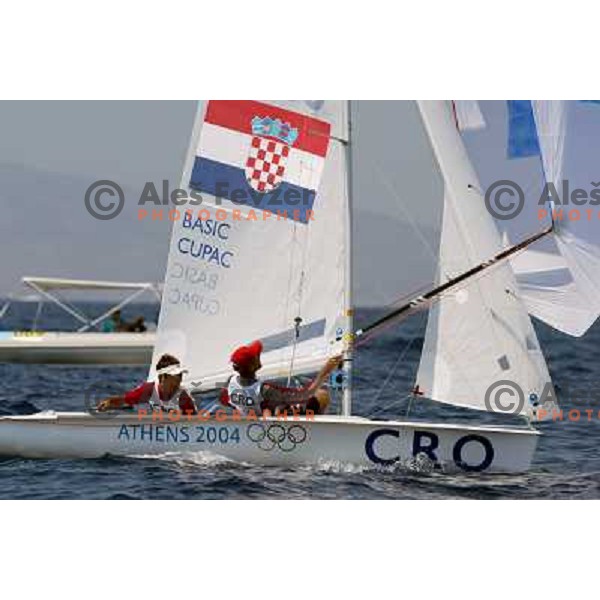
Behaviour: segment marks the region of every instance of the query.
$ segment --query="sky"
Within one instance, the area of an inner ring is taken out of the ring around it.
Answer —
[[[185,101],[0,101],[0,200],[2,211],[0,226],[0,296],[16,290],[23,275],[142,281],[162,281],[166,263],[170,223],[136,220],[137,200],[146,182],[153,181],[158,187],[165,178],[172,187],[178,187],[197,104]],[[415,103],[405,101],[353,102],[354,254],[355,303],[359,305],[384,305],[433,281],[441,215],[441,181],[435,176],[432,157]],[[89,185],[99,179],[116,181],[125,191],[126,207],[118,219],[102,222],[92,218],[84,207],[84,194]],[[486,103],[485,111],[497,111],[501,103]]]

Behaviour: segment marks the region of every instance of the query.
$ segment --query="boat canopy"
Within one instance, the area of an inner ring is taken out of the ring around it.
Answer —
[[[143,282],[121,282],[75,279],[39,277],[26,277],[22,278],[22,283],[36,292],[36,296],[32,299],[38,302],[38,308],[33,325],[33,329],[37,329],[38,322],[40,317],[44,300],[49,301],[61,308],[82,324],[77,332],[83,332],[91,329],[98,325],[115,311],[121,309],[141,295],[152,292],[160,302],[163,285],[157,283]],[[74,306],[68,301],[59,295],[61,291],[85,291],[83,290],[129,292],[126,297],[97,317],[89,317],[79,308]],[[12,295],[0,309],[0,318],[4,317],[13,300],[24,299],[19,295]]]
[[[22,278],[22,283],[34,289],[47,291],[54,290],[139,290],[146,290],[144,289],[159,291],[159,284],[147,282],[122,282],[91,280],[54,278],[44,277],[31,277],[27,276]]]

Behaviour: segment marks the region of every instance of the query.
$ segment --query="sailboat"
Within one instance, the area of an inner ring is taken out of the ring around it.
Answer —
[[[160,285],[148,282],[123,282],[27,276],[20,281],[38,305],[31,329],[0,331],[0,362],[18,363],[88,365],[108,364],[117,365],[147,365],[151,360],[155,337],[154,331],[136,332],[101,332],[96,329],[115,311],[121,309],[144,296],[151,296],[154,302],[160,301]],[[65,291],[76,292],[126,293],[127,295],[95,317],[87,316],[83,310],[58,294]],[[45,331],[40,328],[40,317],[45,303],[51,303],[78,322],[80,326],[76,331]],[[7,301],[0,310],[0,320],[8,313],[12,304],[23,297],[18,294]]]
[[[269,417],[250,422],[212,415],[201,418],[148,414],[51,412],[0,418],[0,453],[30,457],[97,457],[109,454],[127,456],[207,451],[237,461],[273,465],[305,465],[326,460],[377,468],[410,466],[420,459],[433,468],[451,472],[521,472],[529,469],[541,432],[534,426],[549,413],[555,399],[546,364],[512,269],[511,260],[538,240],[557,234],[551,225],[506,248],[486,207],[480,186],[456,124],[456,112],[449,101],[418,102],[419,114],[444,185],[443,216],[437,280],[429,292],[417,294],[370,325],[354,331],[351,271],[352,226],[352,119],[348,101],[210,101],[199,105],[181,186],[202,194],[202,215],[192,210],[173,226],[153,363],[166,351],[178,357],[190,371],[185,382],[197,393],[222,387],[230,375],[229,354],[239,343],[259,338],[264,344],[262,378],[287,378],[315,372],[329,356],[343,352],[341,414],[283,418]],[[371,419],[353,414],[351,369],[355,345],[389,324],[426,309],[430,313],[415,388],[416,396],[471,409],[505,413],[522,418],[523,425],[475,425],[446,422]],[[489,389],[497,382],[511,381],[522,391],[523,400],[511,405],[490,402]]]

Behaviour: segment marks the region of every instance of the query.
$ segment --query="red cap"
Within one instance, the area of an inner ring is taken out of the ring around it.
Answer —
[[[261,342],[257,340],[246,346],[240,346],[231,355],[230,359],[233,364],[238,367],[242,367],[244,366],[253,359],[261,354],[263,347]]]

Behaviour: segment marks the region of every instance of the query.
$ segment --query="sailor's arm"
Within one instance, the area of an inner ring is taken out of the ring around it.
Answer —
[[[261,404],[261,409],[273,410],[278,407],[288,403],[285,392],[266,383],[264,383],[261,389],[261,393],[263,400]]]
[[[122,395],[117,395],[109,397],[103,400],[97,405],[96,410],[102,412],[108,410],[121,408],[125,405],[131,406],[148,401],[152,392],[153,386],[152,382],[146,382],[134,389]]]
[[[342,360],[342,355],[337,355],[328,359],[317,376],[306,390],[310,392],[309,398],[318,390],[327,379],[332,372],[339,366]]]
[[[124,396],[113,396],[104,399],[97,404],[96,409],[97,411],[102,412],[113,409],[121,408],[125,403]]]
[[[311,399],[326,380],[331,372],[337,368],[343,358],[339,355],[333,357],[328,360],[319,373],[309,386],[299,389],[282,389],[268,383],[263,384],[262,390],[262,394],[265,401],[265,408],[272,409],[286,405],[305,404]]]
[[[191,414],[195,415],[198,411],[195,403],[192,397],[188,392],[184,390],[184,391],[181,395],[179,402],[180,409],[183,413],[188,415]]]

